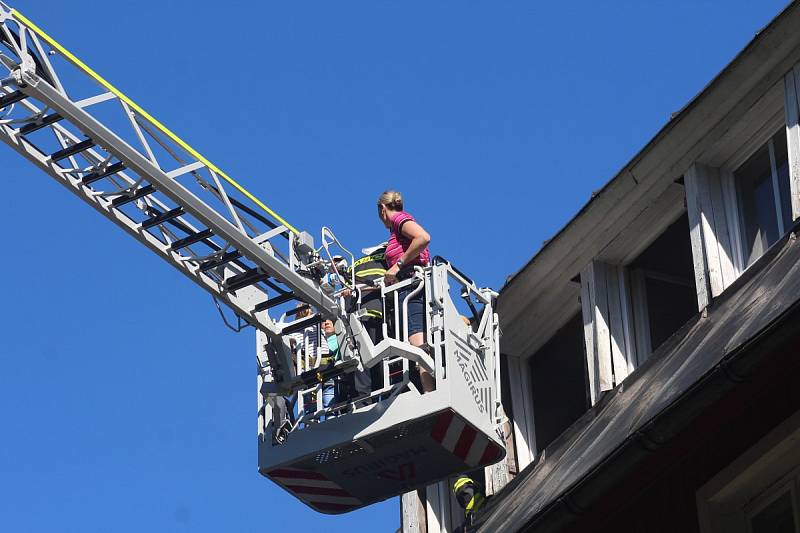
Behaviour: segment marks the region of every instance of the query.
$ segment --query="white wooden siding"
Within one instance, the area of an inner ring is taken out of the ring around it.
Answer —
[[[425,503],[419,496],[419,492],[415,490],[401,495],[401,525],[402,533],[427,533],[426,517],[427,511]]]
[[[601,393],[612,388],[624,380],[636,365],[632,320],[628,283],[624,267],[608,264],[598,261],[592,261],[581,271],[581,298],[591,402],[595,404]]]
[[[501,490],[510,480],[509,463],[506,459],[493,465],[488,466],[484,468],[485,484],[485,492],[487,496],[495,494]],[[513,440],[506,438],[507,456],[514,454],[513,450],[508,450],[509,445],[513,446]]]
[[[789,161],[792,214],[793,221],[800,218],[800,63],[786,74],[784,79],[785,97],[785,110]]]
[[[729,229],[734,217],[729,216],[728,212],[733,206],[725,197],[730,197],[723,185],[719,170],[696,162],[685,174],[685,184],[696,285],[698,289],[698,308],[702,311],[710,302],[711,298],[716,297],[738,277],[737,258],[737,245],[738,235]]]
[[[534,460],[537,452],[536,447],[533,408],[533,401],[530,378],[527,361],[509,355],[507,359],[513,415],[512,423],[513,427],[515,449],[517,461],[517,472],[521,471]]]
[[[444,480],[426,487],[426,511],[427,533],[448,533],[454,530],[450,521],[450,516],[448,480]]]

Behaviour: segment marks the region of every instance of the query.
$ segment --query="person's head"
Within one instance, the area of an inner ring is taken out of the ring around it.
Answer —
[[[307,305],[304,304],[299,306],[295,309],[295,316],[297,319],[304,318],[311,315],[311,308]]]
[[[337,270],[337,271],[341,272],[347,270],[348,264],[346,260],[340,255],[334,255],[332,258],[333,263]]]
[[[482,503],[480,496],[482,492],[482,488],[479,483],[473,480],[468,476],[462,475],[455,482],[453,486],[453,493],[457,501],[462,508],[469,512],[477,510],[474,505]],[[478,501],[474,500],[476,496],[479,496]]]
[[[390,190],[385,191],[379,196],[377,204],[379,217],[383,223],[387,228],[391,228],[391,221],[394,214],[400,211],[403,211],[403,199],[401,194],[398,191]]]
[[[327,319],[322,322],[322,328],[324,333],[329,336],[335,334],[335,329],[333,321],[329,319]]]

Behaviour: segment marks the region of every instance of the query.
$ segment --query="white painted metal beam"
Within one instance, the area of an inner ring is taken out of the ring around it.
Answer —
[[[86,112],[31,72],[23,72],[25,86],[21,90],[41,101],[69,120],[97,144],[112,153],[136,173],[144,177],[158,189],[199,220],[213,230],[214,234],[232,244],[267,273],[278,279],[292,290],[299,299],[313,305],[331,315],[336,315],[337,304],[317,286],[299,275],[266,251],[238,228],[178,182],[170,177],[150,160],[141,154]]]

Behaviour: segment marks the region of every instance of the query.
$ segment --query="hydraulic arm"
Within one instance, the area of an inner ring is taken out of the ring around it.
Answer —
[[[86,65],[17,11],[0,3],[0,60],[7,70],[0,89],[0,139],[219,300],[229,306],[240,317],[273,339],[320,318],[315,316],[299,324],[279,324],[268,315],[269,309],[291,302],[305,302],[324,315],[334,316],[338,309],[333,299],[322,291],[312,269],[306,267],[314,258],[313,238],[297,230]]]

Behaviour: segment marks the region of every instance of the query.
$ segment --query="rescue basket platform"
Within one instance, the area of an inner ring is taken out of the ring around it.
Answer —
[[[357,356],[364,369],[376,366],[384,376],[384,386],[352,401],[321,410],[320,404],[302,406],[311,393],[320,394],[322,383],[296,391],[298,419],[291,425],[277,415],[277,403],[287,398],[276,395],[262,397],[259,443],[259,472],[314,509],[329,514],[344,513],[425,486],[454,475],[494,464],[505,456],[504,438],[500,429],[503,421],[496,356],[499,332],[490,291],[480,290],[445,261],[438,260],[418,273],[418,279],[409,281],[425,293],[427,341],[431,348],[429,358],[406,343],[403,327],[394,339],[392,328],[383,327],[389,338],[374,345],[359,329],[358,320],[351,319],[350,329],[340,320],[336,332],[348,348],[344,358]],[[397,309],[395,323],[403,323],[404,303],[397,295],[403,285],[382,288],[390,318]],[[418,366],[430,365],[435,379],[435,390],[424,392],[415,377],[414,359]],[[452,294],[459,298],[474,298],[469,318],[457,309]],[[281,434],[279,425],[290,429]]]
[[[295,460],[271,467],[275,458],[260,457],[260,464],[269,465],[260,467],[261,473],[317,511],[330,514],[344,513],[430,484],[458,472],[468,471],[495,463],[506,455],[502,445],[470,424],[466,419],[451,408],[435,412],[352,441],[341,442]],[[336,440],[335,431],[325,435],[316,435],[311,430],[309,437],[317,442]]]

